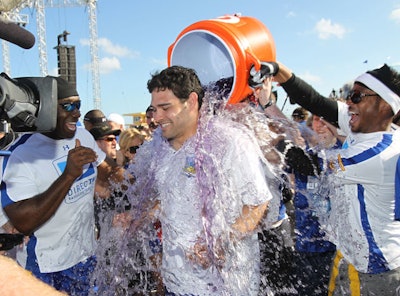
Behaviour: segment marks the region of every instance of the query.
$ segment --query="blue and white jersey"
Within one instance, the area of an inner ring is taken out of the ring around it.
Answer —
[[[327,240],[325,231],[321,227],[320,219],[329,215],[330,211],[330,202],[329,197],[324,194],[326,188],[320,184],[324,179],[313,176],[307,176],[296,173],[295,175],[296,189],[294,200],[293,200],[295,208],[295,226],[296,242],[295,247],[298,252],[318,252],[316,253],[334,251],[336,246]]]
[[[47,190],[52,183],[61,176],[66,166],[68,151],[75,147],[75,139],[79,139],[82,146],[88,147],[94,150],[98,156],[97,162],[86,165],[81,176],[76,179],[55,214],[32,234],[27,246],[27,266],[36,260],[42,273],[54,272],[67,269],[93,255],[95,246],[94,229],[94,210],[93,203],[95,184],[97,173],[97,167],[105,158],[105,154],[99,149],[97,144],[89,132],[82,128],[78,128],[74,137],[70,139],[55,140],[40,134],[26,134],[20,137],[16,143],[11,147],[12,153],[10,157],[5,159],[3,165],[3,181],[1,189],[2,204],[3,208],[12,203],[31,198]]]
[[[394,184],[396,172],[396,166],[400,151],[400,138],[391,132],[376,132],[374,133],[351,133],[348,138],[346,148],[335,152],[331,155],[332,183],[336,187],[335,194],[331,198],[331,215],[329,219],[329,231],[333,236],[333,241],[344,256],[359,272],[376,274],[400,267],[400,222],[395,220],[395,188]],[[342,125],[347,123],[342,120]]]

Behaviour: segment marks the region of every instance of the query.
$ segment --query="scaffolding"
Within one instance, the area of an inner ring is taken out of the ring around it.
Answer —
[[[97,24],[97,13],[96,15],[97,0],[0,0],[0,13],[6,18],[21,25],[25,25],[28,21],[26,15],[25,22],[23,20],[23,16],[18,13],[25,8],[32,8],[36,11],[37,37],[39,56],[39,65],[41,77],[48,75],[48,62],[47,57],[46,34],[45,8],[54,8],[58,7],[65,8],[70,7],[85,6],[88,8],[89,20],[91,67],[93,99],[94,107],[96,109],[101,109],[100,85],[99,70],[98,47]],[[8,42],[2,41],[4,71],[9,74],[11,73],[9,54]]]

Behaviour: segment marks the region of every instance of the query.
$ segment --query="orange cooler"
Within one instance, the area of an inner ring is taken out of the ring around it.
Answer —
[[[274,41],[270,32],[265,25],[255,18],[236,15],[229,15],[214,19],[206,20],[194,23],[183,30],[178,36],[176,40],[168,49],[168,65],[179,65],[194,69],[201,80],[202,84],[207,85],[221,79],[233,77],[233,82],[229,97],[228,103],[234,104],[239,102],[253,92],[248,85],[249,72],[253,64],[258,71],[261,61],[276,61],[276,53]]]

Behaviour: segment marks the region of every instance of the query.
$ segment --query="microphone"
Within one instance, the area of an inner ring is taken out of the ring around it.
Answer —
[[[25,49],[30,49],[35,43],[35,38],[33,34],[26,30],[21,27],[15,23],[9,21],[1,17],[0,18],[0,38],[10,42],[19,46]]]

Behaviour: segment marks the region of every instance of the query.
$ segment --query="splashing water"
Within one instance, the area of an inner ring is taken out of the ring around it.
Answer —
[[[299,132],[295,124],[285,118],[269,118],[247,104],[224,106],[226,100],[221,100],[221,95],[210,89],[206,93],[205,101],[202,108],[197,135],[191,140],[193,149],[192,158],[186,159],[184,171],[189,181],[195,183],[200,192],[192,192],[198,199],[198,206],[203,209],[199,220],[201,231],[195,234],[185,233],[175,233],[161,239],[174,239],[178,240],[193,239],[193,243],[202,241],[207,246],[206,255],[208,267],[214,276],[210,290],[221,295],[229,295],[236,291],[250,291],[257,293],[257,283],[253,283],[248,270],[253,270],[253,261],[245,262],[256,255],[246,248],[246,239],[254,239],[254,235],[239,240],[232,238],[233,229],[231,227],[243,205],[240,196],[249,195],[254,191],[250,185],[240,191],[231,181],[232,172],[226,169],[230,167],[221,160],[231,151],[226,151],[226,143],[232,131],[250,139],[259,147],[258,155],[266,167],[266,178],[274,197],[270,204],[265,221],[276,222],[280,198],[279,186],[284,170],[284,149],[277,148],[281,142],[296,142]],[[158,276],[160,272],[174,277],[161,267],[160,235],[154,227],[158,220],[164,221],[182,214],[178,208],[168,217],[165,209],[159,207],[157,187],[167,180],[170,185],[177,177],[170,174],[171,168],[163,165],[170,148],[161,135],[161,130],[156,130],[152,141],[146,143],[138,150],[134,163],[126,171],[135,178],[134,185],[127,181],[122,186],[113,184],[115,193],[112,206],[105,200],[97,200],[101,209],[99,214],[100,236],[96,253],[98,262],[92,280],[93,290],[91,295],[150,295],[159,287]],[[215,134],[208,132],[214,124],[223,124],[227,135]],[[182,186],[178,182],[170,188],[161,188],[169,194],[176,194],[174,186]],[[201,276],[203,267],[194,265],[190,267]],[[190,256],[193,250],[182,247],[186,256]],[[247,163],[241,165],[245,171]],[[162,231],[171,231],[167,227]],[[239,197],[232,200],[232,196]]]

